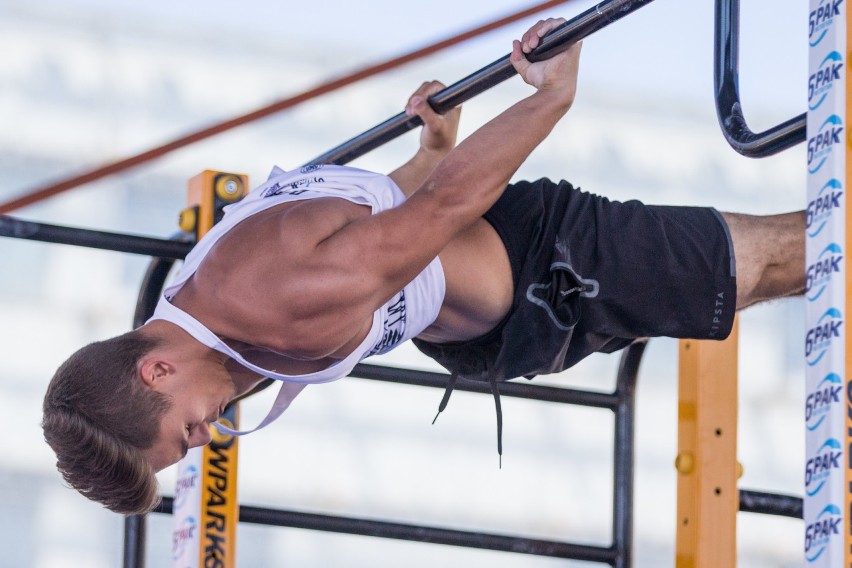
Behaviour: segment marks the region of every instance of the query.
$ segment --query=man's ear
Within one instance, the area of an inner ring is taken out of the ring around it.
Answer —
[[[173,364],[163,357],[162,353],[152,352],[141,359],[137,366],[137,372],[139,377],[148,387],[156,389],[161,388],[169,377],[174,374],[175,368]]]

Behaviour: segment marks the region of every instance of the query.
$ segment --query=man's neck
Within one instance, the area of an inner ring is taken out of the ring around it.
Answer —
[[[223,364],[229,357],[203,344],[179,326],[169,321],[157,319],[148,322],[139,328],[139,331],[146,335],[159,339],[163,345],[168,345],[170,349],[177,350],[194,357],[210,357],[218,359]]]

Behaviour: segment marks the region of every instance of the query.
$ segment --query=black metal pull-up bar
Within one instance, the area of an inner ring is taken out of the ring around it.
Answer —
[[[573,44],[644,6],[654,0],[606,0],[573,18],[546,36],[538,47],[526,57],[531,61],[539,61],[547,59],[568,48]],[[382,123],[327,152],[309,161],[306,165],[321,164],[332,164],[343,165],[390,141],[422,124],[421,118],[409,116],[402,112]],[[516,72],[507,55],[430,97],[428,101],[435,111],[442,114],[513,76]]]
[[[9,216],[0,215],[0,236],[77,246],[164,258],[183,259],[192,247],[194,243],[182,242],[151,237],[55,225],[23,220]]]
[[[755,158],[766,157],[787,149],[805,140],[806,136],[806,115],[802,114],[761,133],[753,133],[746,123],[739,95],[738,86],[739,26],[739,0],[716,0],[715,24],[716,32],[714,53],[715,61],[714,81],[716,105],[719,122],[726,139],[737,152],[745,156]]]
[[[425,47],[410,51],[379,63],[355,70],[342,76],[330,79],[305,91],[276,101],[252,111],[197,130],[133,156],[119,160],[30,191],[26,194],[0,204],[0,214],[7,214],[11,211],[78,187],[82,185],[145,163],[176,150],[251,122],[259,120],[322,95],[445,49],[546,9],[550,9],[571,0],[547,0],[512,13],[506,16],[438,41]]]
[[[147,237],[97,231],[31,222],[0,215],[0,236],[76,245],[167,258],[184,258],[189,248],[187,244]],[[533,61],[544,60],[567,48],[578,41],[648,4],[654,0],[606,0],[573,18],[546,36],[540,46],[527,57]],[[343,164],[361,156],[421,124],[419,117],[410,117],[403,112],[312,160],[308,164],[334,163]],[[448,87],[428,100],[437,112],[444,112],[485,91],[514,75],[515,71],[507,55]]]

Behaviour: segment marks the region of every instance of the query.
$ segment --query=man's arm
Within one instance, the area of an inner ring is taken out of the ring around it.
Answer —
[[[221,273],[250,275],[257,285],[241,287],[240,295],[252,309],[252,314],[229,314],[229,321],[250,320],[253,337],[245,338],[238,328],[226,336],[264,346],[273,346],[278,351],[298,359],[314,359],[330,355],[344,355],[351,351],[353,341],[363,338],[376,310],[416,277],[455,236],[479,219],[502,193],[512,175],[530,153],[546,136],[573,103],[579,54],[579,45],[546,61],[530,64],[523,55],[537,46],[541,37],[562,22],[550,20],[538,23],[514,45],[511,60],[523,79],[537,89],[535,93],[515,104],[481,128],[441,159],[417,190],[402,205],[371,216],[362,206],[331,199],[317,199],[288,205],[281,215],[257,216],[248,228],[265,239],[273,238],[277,246],[260,248],[257,255],[224,254]],[[423,164],[416,163],[412,170],[422,173]]]
[[[452,109],[442,116],[435,112],[427,102],[427,98],[443,90],[445,86],[438,81],[424,82],[408,100],[405,111],[409,116],[418,115],[423,122],[420,137],[420,146],[416,154],[409,161],[388,175],[408,198],[419,188],[441,160],[454,148],[456,141],[461,107]]]
[[[523,79],[537,89],[535,93],[520,101],[480,128],[445,156],[410,199],[399,207],[349,223],[317,245],[312,252],[317,278],[322,273],[338,275],[352,300],[375,309],[415,277],[457,234],[483,215],[502,193],[516,170],[552,129],[573,103],[579,62],[580,44],[545,61],[531,63],[523,56],[535,48],[546,33],[561,24],[563,20],[538,21],[519,41],[514,41],[511,61]]]

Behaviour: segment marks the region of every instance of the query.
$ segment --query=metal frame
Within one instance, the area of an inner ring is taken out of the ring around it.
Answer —
[[[646,344],[636,343],[625,350],[620,365],[615,392],[606,393],[509,382],[500,384],[501,395],[505,396],[609,409],[615,416],[612,546],[598,547],[563,542],[460,531],[363,519],[330,516],[292,511],[279,511],[254,507],[241,507],[240,521],[375,536],[599,562],[619,568],[631,567],[634,446],[635,387],[639,364]],[[185,257],[192,243],[29,222],[0,215],[0,236],[5,236],[154,256],[143,281],[134,316],[134,327],[141,325],[151,315],[168,274],[176,259]],[[351,375],[359,378],[444,389],[449,375],[365,364],[359,364]],[[145,563],[146,518],[137,516],[125,519],[124,564],[125,568],[143,568]],[[491,394],[489,384],[460,380],[456,390]],[[171,512],[171,500],[166,498],[160,512]]]
[[[715,0],[714,80],[716,108],[721,128],[726,139],[734,150],[747,157],[756,158],[766,157],[790,148],[806,140],[806,113],[799,115],[761,133],[755,133],[747,127],[739,95],[739,0]],[[740,511],[775,515],[803,519],[803,501],[801,497],[746,490],[739,490]]]
[[[612,530],[612,545],[608,547],[591,546],[572,543],[448,529],[367,519],[247,506],[240,506],[240,522],[325,531],[510,552],[605,563],[618,568],[628,568],[631,564],[632,538],[632,511],[634,480],[634,428],[635,386],[645,342],[638,342],[625,349],[618,372],[616,387],[612,394],[508,382],[500,385],[501,395],[506,396],[608,409],[614,413],[615,425]],[[352,377],[402,384],[425,386],[444,389],[449,378],[446,374],[362,364],[353,369]],[[144,568],[144,517],[126,524],[126,531],[138,531],[137,536],[125,536],[125,568]],[[492,394],[488,384],[470,381],[459,381],[456,390]],[[172,500],[166,496],[157,513],[171,513]]]
[[[613,393],[606,393],[511,382],[501,383],[500,392],[505,396],[607,409],[613,412],[615,421],[612,529],[612,545],[604,547],[503,535],[472,532],[367,519],[247,506],[240,506],[240,522],[335,532],[528,554],[605,563],[617,568],[628,568],[632,565],[634,438],[635,389],[639,366],[646,342],[636,342],[623,352]],[[445,389],[448,378],[446,374],[365,364],[358,364],[351,375],[356,378]],[[138,327],[151,316],[174,261],[167,258],[153,258],[143,280],[134,317],[134,327]],[[127,517],[125,523],[124,568],[145,568],[146,516]],[[457,390],[491,395],[490,386],[486,383],[459,380]],[[51,232],[71,236],[82,229],[52,227]],[[165,497],[158,513],[172,513],[172,498]],[[103,248],[109,248],[108,237],[104,237]]]
[[[248,506],[240,506],[240,521],[257,524],[316,530],[448,545],[604,563],[617,568],[631,567],[632,535],[633,531],[632,512],[634,481],[634,426],[635,386],[645,342],[638,342],[627,348],[622,356],[615,389],[611,394],[507,382],[500,385],[501,395],[608,409],[614,413],[615,425],[612,530],[612,545],[605,547],[488,533],[465,531],[368,519]],[[397,383],[445,388],[449,375],[371,365],[358,365],[351,377]],[[125,538],[125,568],[144,568],[143,535]],[[491,395],[489,384],[459,381],[456,389]],[[165,498],[157,513],[171,513],[172,498]],[[127,530],[144,530],[144,518],[138,518]]]
[[[646,343],[634,343],[623,352],[615,390],[612,394],[508,382],[500,384],[501,395],[611,409],[615,417],[612,545],[604,547],[462,531],[373,520],[242,506],[240,520],[246,522],[339,532],[600,562],[620,568],[631,567],[634,446],[635,381]],[[797,117],[761,134],[752,133],[745,124],[738,92],[738,0],[716,0],[716,99],[720,123],[728,141],[739,153],[757,158],[781,151],[804,139],[804,117]],[[0,236],[68,244],[155,256],[143,283],[134,318],[137,326],[147,318],[156,302],[150,292],[158,294],[174,260],[183,258],[192,247],[189,243],[31,222],[0,215]],[[654,0],[607,0],[571,20],[549,37],[530,59],[544,59]],[[345,163],[416,127],[420,121],[400,114],[308,163]],[[507,56],[430,98],[430,104],[441,113],[514,75]],[[445,388],[447,375],[361,364],[356,367],[352,375],[366,379]],[[740,490],[740,510],[796,517],[802,517],[801,498]],[[124,567],[143,567],[145,560],[146,518],[132,516],[125,521]],[[491,394],[487,384],[460,381],[457,389]],[[166,497],[159,512],[170,512],[172,501]]]
[[[802,114],[760,133],[752,132],[746,123],[739,95],[739,72],[738,68],[739,50],[739,0],[716,0],[715,20],[714,73],[715,101],[719,122],[726,139],[735,151],[747,157],[758,158],[766,157],[787,149],[805,140],[806,134],[806,114]]]
[[[48,224],[23,220],[0,214],[0,236],[101,249],[157,257],[176,259],[183,259],[192,247],[192,243],[182,242],[151,237],[109,232]]]
[[[245,506],[241,508],[241,521],[330,531],[345,527],[343,532],[510,551],[602,562],[621,568],[631,567],[634,442],[634,394],[637,371],[644,345],[636,343],[625,351],[621,363],[617,388],[613,394],[509,382],[500,384],[501,395],[608,409],[615,413],[613,545],[605,548],[496,535],[490,535],[353,518],[327,516],[293,511],[277,511]],[[142,324],[150,315],[174,260],[183,258],[191,248],[191,243],[28,222],[0,216],[0,236],[4,236],[155,256],[143,280],[134,318],[134,327]],[[802,518],[802,498],[754,491],[740,490],[740,511],[770,514]],[[362,364],[357,366],[352,374],[361,378],[437,388],[445,388],[447,375]],[[130,517],[125,520],[124,563],[125,568],[141,568],[145,566],[146,517]],[[457,390],[490,394],[488,384],[458,381]],[[166,497],[160,512],[170,512],[171,501]]]

